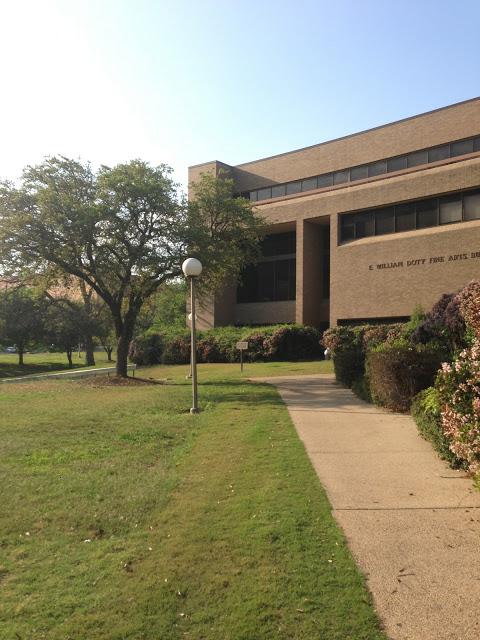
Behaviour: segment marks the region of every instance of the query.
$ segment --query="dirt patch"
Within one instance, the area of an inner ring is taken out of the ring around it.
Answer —
[[[124,378],[114,375],[109,376],[105,375],[100,376],[93,376],[90,378],[86,378],[78,381],[82,386],[95,387],[93,388],[104,387],[114,387],[152,385],[161,385],[165,384],[165,380],[151,378],[131,377]]]

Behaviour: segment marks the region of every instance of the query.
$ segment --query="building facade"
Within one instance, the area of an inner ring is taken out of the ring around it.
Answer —
[[[252,200],[268,226],[268,234],[263,244],[263,258],[258,264],[246,269],[241,287],[230,287],[203,305],[200,326],[296,322],[322,327],[366,321],[392,321],[408,318],[417,304],[428,310],[442,293],[456,291],[471,279],[480,277],[480,97],[376,128],[299,150],[235,166],[216,161],[189,167],[189,182],[195,182],[203,172],[227,172],[234,180],[238,193]]]

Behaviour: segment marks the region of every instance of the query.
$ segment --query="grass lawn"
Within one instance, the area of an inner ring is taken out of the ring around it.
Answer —
[[[368,640],[384,639],[362,579],[332,518],[328,502],[275,388],[247,382],[233,365],[205,365],[200,368],[200,416],[189,416],[190,388],[185,378],[188,367],[155,367],[142,374],[171,380],[162,385],[99,386],[99,381],[47,381],[0,387],[0,479],[2,490],[0,521],[0,638],[47,640],[146,639],[265,640],[269,639]],[[326,370],[330,363],[250,364],[244,375],[283,374]]]
[[[21,376],[45,373],[58,370],[64,370],[68,369],[67,356],[63,353],[55,353],[44,352],[40,353],[24,354],[24,367],[18,366],[18,354],[0,353],[0,378]],[[106,352],[95,352],[96,367],[116,366],[114,362],[108,362]],[[76,351],[72,356],[74,368],[87,368],[85,365],[85,353],[82,354],[80,359]]]

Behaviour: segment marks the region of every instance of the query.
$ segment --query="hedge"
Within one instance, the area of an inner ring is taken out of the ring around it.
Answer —
[[[413,345],[404,340],[397,340],[390,344],[384,343],[367,354],[366,363],[366,373],[368,377],[371,395],[375,403],[395,411],[409,411],[413,398],[420,392],[433,384],[436,374],[441,365],[442,355],[438,350],[428,345]]]
[[[437,390],[433,386],[421,392],[414,398],[411,408],[411,412],[420,433],[426,440],[430,441],[432,445],[442,459],[446,460],[452,468],[459,468],[465,466],[465,463],[454,454],[450,448],[450,442],[445,435],[442,428],[441,412]]]
[[[320,344],[320,334],[316,328],[299,325],[274,325],[255,328],[249,327],[224,327],[199,332],[197,338],[197,356],[199,362],[238,362],[239,353],[235,346],[238,341],[248,341],[249,347],[246,357],[251,361],[294,360],[316,359],[322,357],[323,350]],[[190,334],[187,329],[178,334],[167,331],[161,333],[152,332],[136,337],[130,345],[129,358],[138,365],[167,364],[184,364],[190,361]]]

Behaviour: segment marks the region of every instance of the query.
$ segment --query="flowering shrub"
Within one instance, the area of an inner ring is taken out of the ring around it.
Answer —
[[[434,342],[440,347],[444,349],[446,357],[451,357],[455,351],[465,345],[465,337],[466,327],[464,318],[460,308],[460,299],[459,295],[451,293],[452,294],[443,294],[414,330],[411,334],[410,338],[413,343],[424,344]]]
[[[480,338],[480,280],[472,281],[462,289],[462,291],[458,294],[460,310],[464,320],[478,338]]]
[[[452,364],[444,363],[437,376],[436,385],[439,396],[441,411],[442,429],[450,444],[450,450],[459,458],[467,462],[470,472],[476,472],[480,470],[480,336],[473,341],[472,346],[461,351]],[[464,300],[470,297],[469,292]]]

